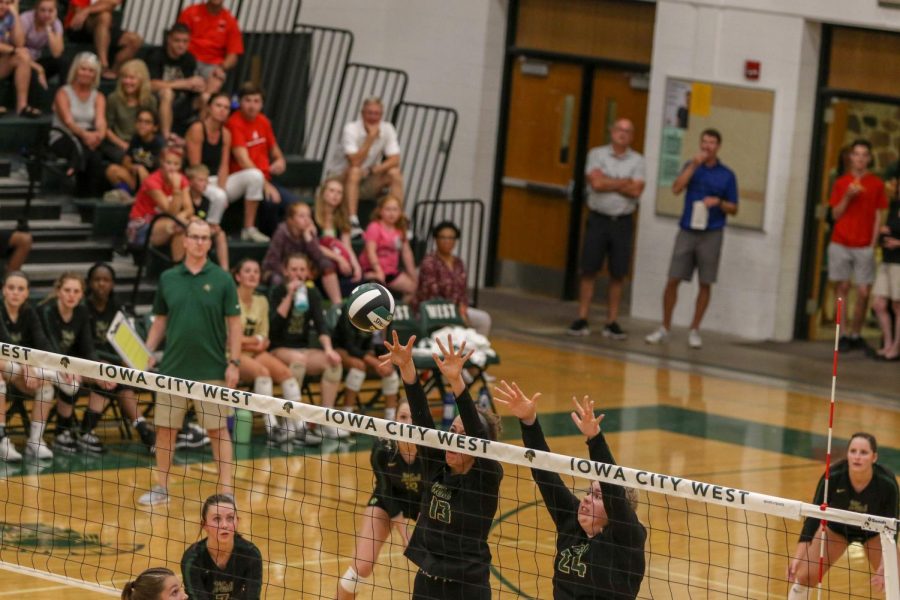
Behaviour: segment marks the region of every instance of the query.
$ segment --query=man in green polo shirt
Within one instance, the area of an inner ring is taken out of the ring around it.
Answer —
[[[185,251],[184,262],[165,271],[160,278],[153,308],[154,320],[147,337],[147,347],[152,351],[166,338],[166,350],[159,369],[162,374],[172,377],[214,383],[232,388],[238,384],[240,359],[226,360],[226,347],[231,357],[239,357],[241,349],[240,307],[234,282],[228,273],[207,259],[212,237],[209,225],[201,220],[192,220],[188,225],[184,239]],[[168,502],[168,477],[173,458],[176,433],[182,424],[189,399],[170,393],[157,392],[154,414],[158,484],[140,497],[139,504],[152,505]],[[208,431],[219,473],[219,486],[223,493],[233,494],[232,447],[226,424],[231,408],[212,402],[199,401],[194,404],[199,422]]]

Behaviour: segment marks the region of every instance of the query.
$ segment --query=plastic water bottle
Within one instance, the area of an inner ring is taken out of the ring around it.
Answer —
[[[245,409],[236,409],[235,413],[234,432],[233,440],[238,444],[249,444],[251,440],[253,412]]]
[[[305,283],[302,283],[297,289],[294,295],[293,306],[294,310],[298,312],[303,313],[307,311],[309,307],[308,292]]]
[[[443,406],[442,429],[449,430],[456,416],[456,406],[454,394],[448,391],[444,394],[443,401]]]
[[[233,94],[231,98],[231,110],[234,111],[239,109],[240,107],[240,103],[239,98],[237,94]]]
[[[487,411],[491,410],[491,396],[489,391],[486,386],[482,386],[479,392],[477,402],[477,406],[481,409]]]

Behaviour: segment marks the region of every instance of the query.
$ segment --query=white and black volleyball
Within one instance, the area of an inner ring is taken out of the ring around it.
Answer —
[[[395,302],[391,293],[382,285],[375,283],[365,283],[356,287],[351,293],[349,297],[347,312],[351,323],[360,330],[367,331],[382,330],[392,322],[395,306]]]

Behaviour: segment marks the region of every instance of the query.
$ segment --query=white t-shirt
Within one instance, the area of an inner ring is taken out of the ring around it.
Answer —
[[[591,149],[586,160],[585,174],[589,175],[592,170],[600,169],[606,177],[621,179],[628,178],[641,181],[645,181],[645,171],[644,160],[641,155],[630,148],[622,155],[616,155],[611,145]],[[626,196],[617,192],[600,192],[594,191],[588,182],[587,186],[587,205],[592,210],[610,216],[620,216],[633,213],[637,206],[638,200]]]
[[[326,175],[336,175],[343,174],[350,165],[346,155],[355,154],[365,142],[367,134],[362,118],[348,123],[343,127],[340,143],[334,150],[325,170]],[[397,133],[393,125],[383,120],[379,126],[379,136],[371,145],[368,154],[362,164],[362,168],[368,169],[382,162],[386,158],[401,154]]]

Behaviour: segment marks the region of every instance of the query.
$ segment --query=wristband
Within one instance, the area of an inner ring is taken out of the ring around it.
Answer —
[[[227,362],[230,362],[228,363],[237,367],[240,367],[241,362],[240,359],[231,359]]]

